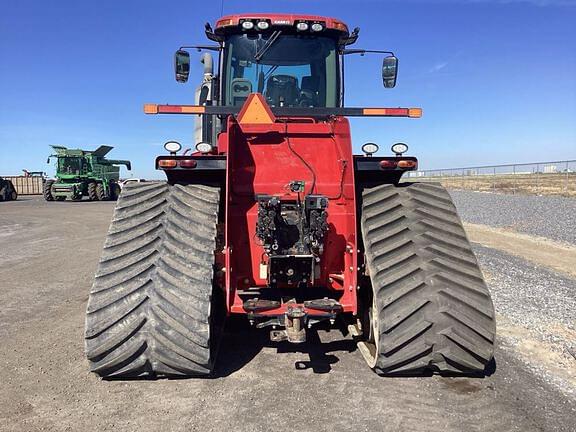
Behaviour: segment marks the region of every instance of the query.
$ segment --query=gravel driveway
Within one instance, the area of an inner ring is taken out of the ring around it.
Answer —
[[[576,245],[576,199],[553,196],[532,196],[489,193],[455,190],[451,190],[450,193],[462,219],[467,222],[505,228],[510,228],[518,232],[544,237],[557,241]]]
[[[272,430],[327,431],[546,431],[573,432],[576,415],[576,399],[562,389],[539,365],[539,360],[527,358],[519,350],[525,340],[498,336],[495,373],[484,379],[430,377],[426,378],[380,378],[367,367],[351,338],[334,329],[311,334],[308,343],[298,346],[270,343],[265,331],[256,332],[230,320],[218,361],[214,380],[102,381],[89,372],[83,349],[84,316],[87,297],[112,212],[113,202],[46,203],[39,199],[23,199],[0,206],[0,305],[0,431],[223,431],[268,431]],[[514,297],[505,297],[507,292],[522,292],[523,286],[538,275],[524,262],[513,263],[516,273],[527,276],[505,279],[512,273],[505,257],[497,257],[479,249],[481,263],[486,267],[498,310],[519,319],[543,306],[532,301],[530,310],[514,310]],[[526,292],[525,298],[536,296],[562,282],[554,278],[551,285]],[[550,320],[564,317],[565,311],[555,311]]]

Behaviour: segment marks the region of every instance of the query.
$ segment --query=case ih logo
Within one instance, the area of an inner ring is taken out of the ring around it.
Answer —
[[[273,20],[273,24],[276,25],[291,25],[291,21],[289,20]]]

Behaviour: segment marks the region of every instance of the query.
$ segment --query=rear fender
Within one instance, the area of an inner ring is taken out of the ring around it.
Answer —
[[[224,187],[226,178],[226,156],[207,156],[201,155],[181,156],[165,155],[156,158],[155,165],[156,169],[163,171],[167,178],[168,184],[203,184]],[[160,161],[175,161],[176,165],[173,167],[160,167]]]

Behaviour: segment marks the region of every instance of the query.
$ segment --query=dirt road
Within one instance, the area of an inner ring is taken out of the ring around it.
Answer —
[[[368,369],[352,341],[335,330],[318,332],[302,347],[268,343],[266,333],[249,332],[241,322],[230,321],[218,360],[216,377],[210,380],[102,381],[90,373],[83,352],[84,311],[89,290],[114,203],[82,202],[49,203],[25,197],[16,202],[0,204],[0,431],[108,431],[265,431],[274,430],[327,431],[574,431],[576,422],[576,384],[569,379],[576,366],[565,354],[547,350],[546,340],[538,340],[518,317],[513,300],[500,293],[494,297],[504,326],[496,354],[496,371],[484,379],[448,378],[391,379],[380,378]],[[479,257],[494,293],[498,285],[516,283],[505,263],[514,258],[515,271],[538,272],[536,265],[487,248],[479,248]],[[576,293],[576,281],[563,273],[564,288]],[[554,370],[555,361],[542,364],[554,354],[566,364],[558,370]],[[569,327],[558,317],[558,329]]]

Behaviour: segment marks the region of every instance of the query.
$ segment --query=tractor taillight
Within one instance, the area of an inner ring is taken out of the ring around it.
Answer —
[[[175,168],[177,165],[177,161],[174,159],[162,159],[158,161],[158,166],[161,168]]]
[[[183,159],[179,161],[179,164],[181,168],[195,168],[197,165],[197,161],[193,159]]]
[[[397,166],[400,168],[413,168],[417,166],[417,162],[413,160],[400,160],[399,162],[398,160]]]
[[[383,160],[381,161],[380,162],[380,167],[383,169],[391,169],[396,168],[397,165],[396,161],[390,160]]]

